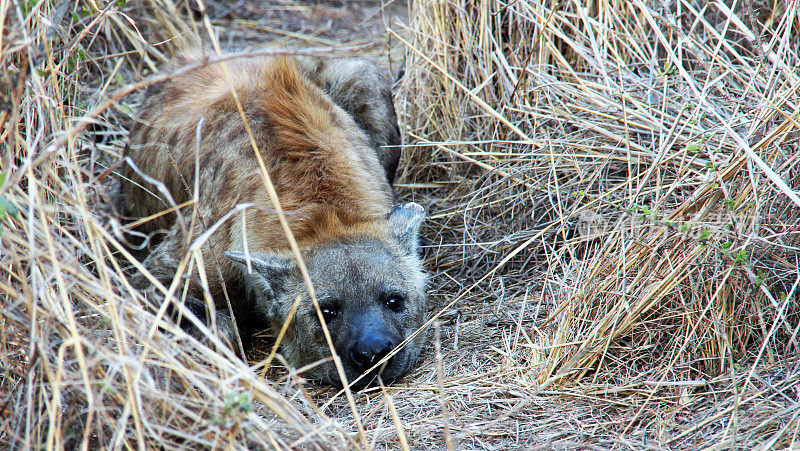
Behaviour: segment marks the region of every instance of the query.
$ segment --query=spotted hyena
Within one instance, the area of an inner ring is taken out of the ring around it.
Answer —
[[[252,316],[264,319],[277,333],[299,297],[299,305],[282,342],[283,356],[296,367],[328,359],[306,373],[329,383],[341,384],[316,310],[269,193],[262,170],[268,172],[286,221],[296,240],[336,352],[350,381],[375,365],[425,323],[426,277],[417,251],[418,233],[425,211],[415,203],[396,205],[391,184],[398,164],[400,139],[388,80],[375,65],[364,60],[280,56],[238,58],[227,62],[202,65],[149,88],[130,137],[121,193],[127,215],[139,218],[153,217],[139,227],[146,233],[163,232],[163,237],[144,260],[144,266],[165,285],[170,284],[191,244],[209,230],[201,252],[204,272],[216,307],[215,317],[223,326],[231,315],[240,323]],[[381,370],[384,380],[400,377],[412,367],[424,344],[421,333],[400,349]],[[203,317],[203,292],[198,277],[189,277],[189,308]],[[203,60],[183,55],[173,67],[183,67]],[[161,213],[177,205],[177,212]]]

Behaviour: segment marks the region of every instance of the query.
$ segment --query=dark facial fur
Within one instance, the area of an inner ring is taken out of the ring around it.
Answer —
[[[415,204],[406,204],[393,210],[389,222],[392,232],[387,239],[354,236],[321,244],[306,252],[304,259],[324,319],[327,324],[336,352],[342,361],[348,381],[353,381],[415,332],[424,323],[426,311],[425,277],[416,249],[417,231],[423,215],[421,208]],[[291,258],[265,254],[252,254],[250,258],[251,273],[246,276],[257,303],[267,317],[273,318],[275,332],[279,330],[298,296],[302,298],[291,328],[291,334],[281,347],[288,360],[303,365],[322,360],[330,355],[330,349],[323,333],[322,326],[299,270]],[[424,335],[419,334],[387,361],[385,365],[362,378],[356,387],[371,383],[378,372],[385,381],[390,381],[404,374],[413,366],[423,347]],[[329,383],[342,385],[332,361],[313,368],[309,375]],[[239,263],[246,273],[247,256],[241,252],[228,252],[228,257]]]

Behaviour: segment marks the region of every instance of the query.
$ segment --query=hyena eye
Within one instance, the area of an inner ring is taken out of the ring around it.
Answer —
[[[326,323],[328,324],[332,321],[339,316],[340,309],[337,305],[333,304],[320,304],[320,310]]]
[[[403,308],[405,301],[404,297],[402,295],[394,293],[387,296],[385,302],[386,307],[393,311],[398,312]]]

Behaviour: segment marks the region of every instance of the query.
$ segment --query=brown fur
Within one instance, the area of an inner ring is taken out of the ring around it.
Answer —
[[[369,139],[346,113],[334,104],[326,94],[303,75],[292,57],[250,58],[227,65],[233,86],[280,200],[294,235],[301,247],[351,233],[385,234],[382,223],[392,204],[392,192],[379,161],[369,146]],[[255,202],[267,209],[272,209],[256,157],[220,64],[213,64],[171,80],[150,91],[141,111],[142,122],[132,132],[127,156],[149,176],[164,183],[177,205],[192,198],[196,163],[200,165],[199,218],[194,236],[217,221],[239,203]],[[268,211],[250,209],[247,215],[247,239],[250,250],[286,251],[288,245],[277,215]],[[168,202],[141,179],[131,168],[126,166],[123,176],[139,184],[124,184],[123,198],[128,212],[135,217],[151,216],[169,207]],[[219,264],[223,277],[234,277],[230,262],[215,258],[223,251],[241,248],[243,239],[238,217],[226,223],[203,249],[206,263]],[[176,227],[174,215],[169,214],[147,223],[142,227],[147,232]],[[174,257],[185,253],[190,243],[185,236],[178,246],[171,242],[169,253]],[[206,272],[212,280],[212,293],[221,287],[214,267],[207,267]],[[200,144],[195,138],[201,117]]]

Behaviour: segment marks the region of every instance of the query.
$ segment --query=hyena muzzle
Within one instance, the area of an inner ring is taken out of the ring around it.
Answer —
[[[233,329],[225,319],[233,317],[241,327],[255,316],[278,332],[299,300],[280,348],[289,363],[298,367],[325,360],[307,371],[308,376],[341,385],[316,309],[280,221],[282,213],[297,243],[335,349],[350,382],[372,368],[359,385],[365,385],[379,373],[387,381],[401,376],[413,366],[424,345],[424,333],[414,335],[426,320],[426,276],[417,250],[419,228],[425,211],[415,203],[396,205],[392,185],[400,154],[400,137],[388,80],[375,65],[364,60],[281,56],[240,58],[223,63],[204,64],[148,88],[130,137],[122,174],[121,196],[126,213],[135,218],[154,217],[139,228],[143,233],[165,232],[143,262],[145,267],[166,286],[170,284],[194,240],[202,236],[202,267],[215,305],[217,322],[228,335]],[[197,273],[186,277],[189,310],[207,316]],[[155,302],[169,302],[144,277],[133,278]],[[280,201],[281,213],[273,207],[266,187],[264,169],[268,173]],[[173,68],[204,61],[197,56],[186,55],[176,59]],[[392,357],[376,369],[376,365],[405,341]],[[226,294],[233,311],[227,310]],[[158,214],[172,207],[170,214]]]

